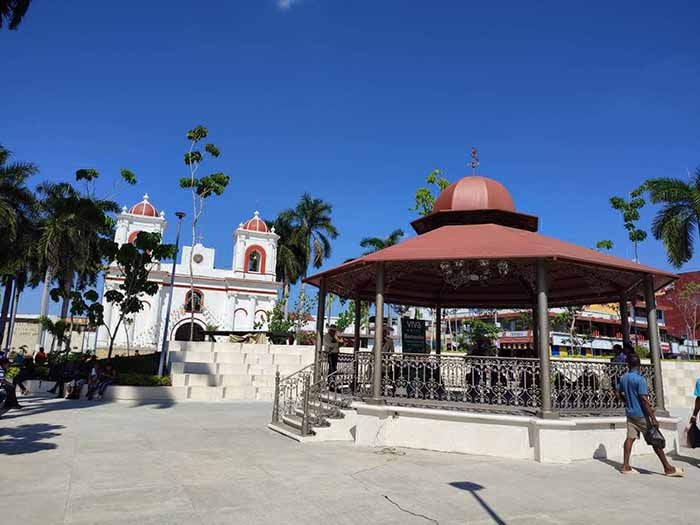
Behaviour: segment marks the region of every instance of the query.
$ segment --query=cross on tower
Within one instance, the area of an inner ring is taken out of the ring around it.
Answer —
[[[471,161],[472,175],[476,175],[477,168],[479,167],[480,163],[478,156],[478,152],[476,148],[472,146],[471,151]]]

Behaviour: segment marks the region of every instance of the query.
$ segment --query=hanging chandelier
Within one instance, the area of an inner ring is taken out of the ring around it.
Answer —
[[[454,288],[476,285],[484,286],[494,279],[506,276],[510,271],[510,265],[507,261],[501,260],[496,260],[480,259],[478,260],[459,260],[440,262],[440,268],[444,281]]]

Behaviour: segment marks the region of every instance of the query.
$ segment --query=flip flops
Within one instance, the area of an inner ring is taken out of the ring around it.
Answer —
[[[639,471],[638,471],[634,469],[629,469],[631,470],[620,470],[621,474],[624,475],[630,475],[639,474]]]
[[[665,474],[666,477],[673,477],[680,478],[684,477],[684,471],[683,469],[678,467],[674,467],[674,471],[671,473]]]

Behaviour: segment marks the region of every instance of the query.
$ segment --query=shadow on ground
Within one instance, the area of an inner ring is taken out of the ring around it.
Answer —
[[[496,512],[477,492],[485,488],[481,485],[467,481],[461,481],[459,482],[453,482],[449,483],[450,486],[469,492],[470,492],[475,499],[489,516],[493,519],[494,522],[500,525],[505,525],[506,523]]]
[[[0,428],[0,455],[11,455],[28,454],[57,448],[56,443],[45,442],[45,440],[61,435],[57,431],[66,427],[59,425],[49,424],[43,423],[21,425],[11,428]]]

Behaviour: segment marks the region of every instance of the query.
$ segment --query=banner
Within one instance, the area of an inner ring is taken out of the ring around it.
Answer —
[[[429,353],[426,342],[426,321],[406,318],[401,318],[402,340],[402,353]]]

